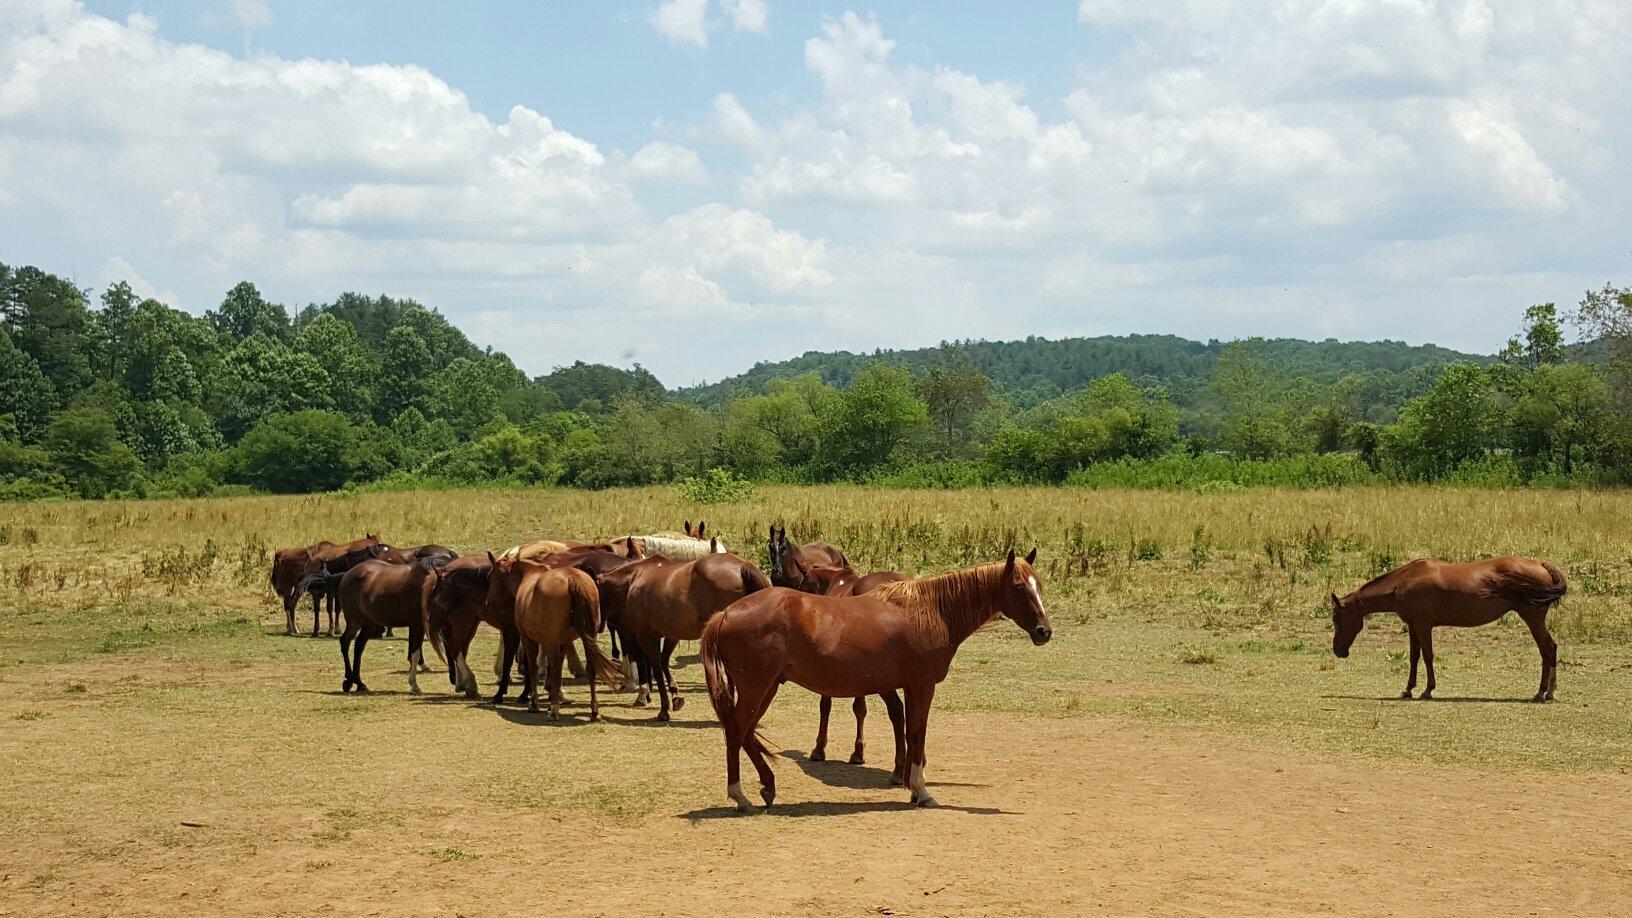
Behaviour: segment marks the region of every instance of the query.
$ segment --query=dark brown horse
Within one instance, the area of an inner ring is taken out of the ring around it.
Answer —
[[[554,567],[534,561],[502,559],[492,563],[488,606],[508,610],[520,635],[520,650],[530,710],[537,713],[538,674],[540,657],[547,661],[551,721],[559,717],[564,648],[575,639],[582,643],[588,668],[592,721],[600,719],[595,685],[598,679],[616,689],[620,675],[595,638],[600,628],[600,607],[595,582],[588,574],[574,567]]]
[[[345,672],[342,691],[368,691],[360,676],[360,664],[367,642],[392,627],[407,627],[409,631],[407,658],[410,690],[418,695],[417,668],[423,666],[422,645],[426,632],[427,613],[426,599],[434,580],[434,569],[449,562],[443,557],[431,557],[409,564],[396,564],[377,559],[365,560],[348,570],[341,578],[338,593],[345,624],[340,643]],[[433,634],[432,643],[441,654],[440,635]]]
[[[510,662],[514,657],[518,643],[511,619],[503,611],[490,609],[487,602],[492,564],[485,553],[462,556],[434,569],[435,578],[427,598],[427,626],[430,634],[440,634],[451,684],[471,698],[477,697],[479,689],[475,676],[468,664],[468,651],[480,624],[485,621],[501,633],[501,646],[508,648],[505,664],[499,675],[498,688],[490,703],[501,704],[509,686]]]
[[[1556,684],[1557,644],[1544,623],[1549,609],[1566,595],[1567,584],[1562,572],[1547,562],[1510,555],[1469,563],[1452,563],[1424,557],[1372,580],[1343,598],[1331,595],[1334,628],[1333,653],[1345,659],[1368,614],[1393,611],[1406,624],[1410,639],[1411,666],[1409,680],[1400,698],[1410,698],[1416,686],[1419,656],[1426,667],[1427,685],[1420,698],[1431,699],[1435,686],[1432,631],[1436,626],[1471,627],[1491,623],[1514,610],[1530,629],[1542,660],[1540,687],[1533,701],[1552,701]]]
[[[1040,646],[1053,635],[1033,566],[1036,550],[1019,560],[1011,549],[1005,561],[889,585],[857,597],[825,597],[777,587],[745,598],[723,611],[703,631],[700,656],[712,703],[725,732],[729,795],[745,813],[754,809],[740,788],[740,752],[746,750],[760,777],[762,797],[768,807],[775,798],[775,779],[756,728],[783,681],[791,681],[823,696],[852,697],[905,688],[906,733],[912,803],[935,806],[924,781],[926,725],[936,686],[944,680],[957,649],[970,635],[1002,614],[1015,622]]]
[[[296,634],[294,611],[300,597],[293,592],[302,579],[322,568],[324,562],[366,545],[380,543],[375,534],[365,534],[365,538],[342,544],[325,540],[302,548],[285,548],[276,550],[270,576],[271,586],[283,602],[286,614],[286,634]],[[338,631],[338,617],[334,599],[330,596],[327,605],[329,620],[328,634],[332,636]],[[313,595],[314,628],[311,636],[318,637],[321,595]]]
[[[660,695],[659,721],[670,720],[671,693],[676,711],[684,704],[672,681],[670,658],[679,641],[697,639],[712,616],[742,597],[770,587],[769,579],[755,565],[731,553],[714,553],[693,561],[676,562],[660,556],[650,557],[604,573],[598,580],[603,612],[619,629],[626,654],[637,648],[648,662]]]

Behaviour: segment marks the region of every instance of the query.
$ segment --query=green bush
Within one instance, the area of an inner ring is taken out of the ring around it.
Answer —
[[[730,503],[748,499],[752,494],[752,483],[725,469],[712,468],[700,476],[688,477],[681,480],[678,489],[680,496],[684,499],[703,504]]]
[[[349,480],[360,463],[362,444],[350,421],[343,415],[331,411],[308,410],[268,417],[250,430],[236,448],[233,465],[234,479],[268,491],[284,493],[335,490]]]
[[[946,460],[918,462],[877,470],[868,477],[867,484],[882,487],[909,489],[940,489],[944,490],[980,487],[990,483],[990,476],[985,465],[971,460],[950,459]]]

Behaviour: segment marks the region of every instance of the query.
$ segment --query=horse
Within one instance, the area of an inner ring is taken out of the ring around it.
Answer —
[[[1564,575],[1549,562],[1515,556],[1505,556],[1467,563],[1452,563],[1423,557],[1371,580],[1343,598],[1331,593],[1334,655],[1346,659],[1367,615],[1378,612],[1394,612],[1407,625],[1410,641],[1411,668],[1408,682],[1400,697],[1408,700],[1416,686],[1419,656],[1426,667],[1427,685],[1420,698],[1429,701],[1435,688],[1432,631],[1436,626],[1473,627],[1495,622],[1509,611],[1516,611],[1527,626],[1537,646],[1542,662],[1540,687],[1532,700],[1538,702],[1553,701],[1556,684],[1557,645],[1544,622],[1550,608],[1562,599],[1568,589]]]
[[[476,679],[468,664],[468,651],[480,623],[485,621],[501,633],[501,653],[508,647],[508,655],[499,675],[497,692],[490,702],[496,706],[502,702],[509,686],[510,662],[520,642],[513,629],[513,618],[508,619],[487,604],[491,566],[485,554],[473,554],[460,557],[433,569],[434,578],[426,599],[428,630],[434,634],[440,634],[449,671],[450,684],[470,698],[477,697],[479,690]]]
[[[598,582],[604,573],[626,565],[639,557],[632,559],[598,546],[586,546],[552,554],[540,559],[542,563],[554,567],[573,567],[585,572]],[[637,661],[636,654],[629,654],[628,659],[628,668],[624,670],[624,682],[619,690],[631,690],[637,686],[635,666],[641,667],[639,685],[648,682],[649,664],[642,658]],[[620,649],[619,630],[603,614],[601,624],[609,633],[612,659],[615,665],[620,663]]]
[[[283,601],[286,614],[286,635],[296,635],[294,611],[299,599],[290,592],[302,579],[322,566],[323,562],[371,542],[379,543],[378,535],[365,533],[365,538],[341,545],[325,540],[303,548],[285,548],[276,550],[270,577],[271,586]],[[332,636],[338,629],[338,615],[332,596],[328,603],[329,626],[328,633]],[[314,626],[312,636],[318,637],[320,596],[313,596]]]
[[[888,584],[908,580],[904,575],[894,571],[883,571],[861,576],[847,564],[836,566],[815,566],[807,571],[816,589],[803,591],[835,597],[863,595]],[[898,784],[905,784],[908,778],[904,729],[904,709],[897,690],[892,689],[879,694],[890,717],[895,744],[895,765],[891,778]],[[865,764],[864,724],[867,714],[866,696],[856,696],[852,706],[856,724],[856,736],[852,754],[848,760],[852,764]],[[820,717],[816,743],[809,755],[810,761],[826,761],[825,749],[832,706],[832,696],[822,695],[819,707]]]
[[[823,541],[813,541],[798,546],[787,539],[785,527],[779,528],[773,524],[770,528],[768,555],[770,567],[768,572],[773,585],[797,589],[807,592],[826,593],[825,587],[816,589],[809,576],[809,570],[814,567],[847,565],[847,560],[842,551]]]
[[[529,711],[536,713],[539,656],[547,656],[550,699],[549,720],[558,720],[561,701],[561,674],[564,648],[576,637],[582,644],[590,673],[591,721],[599,720],[597,678],[617,689],[621,674],[601,649],[596,637],[600,628],[600,605],[594,580],[584,571],[571,567],[553,567],[529,560],[492,560],[488,605],[509,610],[519,632],[526,692],[530,697]]]
[[[377,559],[392,563],[406,563],[402,554],[389,546],[377,541],[359,540],[354,546],[324,560],[303,577],[291,588],[286,600],[292,604],[297,603],[303,594],[310,593],[314,598],[314,608],[318,598],[324,598],[332,609],[335,605],[339,584],[344,574],[353,567],[365,560]],[[331,627],[331,634],[338,629]]]
[[[338,591],[340,607],[345,617],[345,628],[339,640],[346,672],[341,691],[349,693],[354,687],[360,694],[369,691],[361,679],[360,662],[368,640],[383,633],[385,628],[406,626],[409,630],[407,658],[410,690],[418,695],[417,668],[423,666],[422,643],[425,637],[427,616],[425,600],[435,568],[450,562],[442,557],[429,557],[410,564],[396,564],[378,559],[364,560],[342,575]],[[445,658],[439,633],[431,634],[432,646]]]
[[[1011,548],[1005,560],[936,576],[886,585],[858,597],[826,597],[779,587],[756,593],[732,604],[706,626],[701,637],[700,657],[711,702],[726,735],[727,793],[743,813],[755,810],[740,788],[740,752],[746,751],[758,773],[766,807],[775,799],[775,778],[766,757],[768,750],[756,729],[783,681],[791,681],[818,694],[850,698],[904,687],[910,798],[916,806],[936,806],[924,780],[926,726],[936,687],[945,678],[959,645],[976,631],[1004,615],[1017,624],[1039,646],[1049,641],[1053,630],[1043,606],[1034,566],[1036,550],[1019,560]]]
[[[695,560],[714,554],[728,553],[728,549],[716,538],[700,539],[672,534],[651,534],[639,536],[630,535],[612,540],[607,547],[615,553],[636,559],[649,556],[660,555],[676,561]]]
[[[603,611],[619,628],[626,653],[638,649],[650,666],[660,694],[658,721],[670,721],[671,693],[675,711],[684,704],[673,682],[669,660],[678,641],[698,639],[711,617],[740,598],[772,586],[765,574],[750,562],[730,553],[713,553],[695,561],[677,562],[661,556],[649,557],[604,573],[598,580]]]

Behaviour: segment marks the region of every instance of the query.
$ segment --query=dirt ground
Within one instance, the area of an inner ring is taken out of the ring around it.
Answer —
[[[0,700],[44,712],[35,724],[7,716],[10,790],[33,796],[34,816],[0,828],[0,915],[71,914],[608,915],[1314,914],[1624,914],[1632,911],[1632,779],[1622,774],[1497,773],[1272,750],[1215,732],[1182,732],[1104,716],[1051,717],[938,712],[931,722],[929,779],[943,807],[917,810],[887,780],[884,717],[870,721],[872,765],[847,765],[851,718],[836,714],[829,763],[813,763],[790,747],[778,761],[779,803],[761,816],[738,817],[724,796],[721,739],[697,693],[672,726],[651,728],[626,696],[615,696],[604,725],[584,724],[581,705],[564,726],[442,695],[407,696],[381,656],[373,696],[359,700],[321,689],[334,666],[100,660],[6,672]],[[814,699],[790,690],[779,696],[770,734],[779,747],[809,741]],[[25,740],[18,731],[116,709],[107,736]],[[89,777],[74,796],[52,799],[53,773]],[[210,735],[166,735],[179,722],[206,710]],[[60,699],[65,681],[83,689]]]

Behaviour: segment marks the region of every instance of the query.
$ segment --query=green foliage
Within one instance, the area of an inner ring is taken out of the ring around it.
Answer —
[[[246,281],[235,285],[227,294],[219,308],[208,312],[206,317],[216,331],[235,341],[242,341],[258,334],[272,341],[285,341],[289,339],[291,328],[288,314],[282,307],[265,300],[254,284]]]
[[[449,480],[470,483],[485,483],[499,480],[534,485],[554,484],[562,470],[554,461],[556,449],[554,441],[546,434],[528,435],[515,426],[507,424],[475,440],[458,446],[433,458],[424,468],[425,474]]]
[[[560,367],[537,380],[538,384],[556,395],[561,405],[569,410],[601,411],[609,409],[616,399],[626,396],[634,396],[648,400],[661,400],[665,394],[663,387],[654,376],[637,364],[632,370],[624,370],[601,364],[589,364],[579,361],[567,367]]]
[[[1481,456],[1497,445],[1501,416],[1491,375],[1486,369],[1472,364],[1455,364],[1445,368],[1428,393],[1411,400],[1402,408],[1399,422],[1384,430],[1381,448],[1385,456],[1413,475],[1427,477],[1449,472],[1466,461]]]
[[[346,483],[365,458],[360,453],[362,444],[352,424],[342,415],[331,411],[305,410],[292,413],[272,415],[259,423],[236,446],[232,475],[239,481],[268,491],[284,493],[335,489]]]
[[[31,355],[14,346],[8,334],[0,333],[0,416],[8,416],[17,436],[31,442],[39,437],[56,405],[56,391]]]
[[[678,493],[682,499],[704,504],[730,503],[743,501],[751,497],[753,489],[752,483],[726,469],[712,468],[700,475],[685,477],[679,482]]]
[[[851,385],[825,406],[816,423],[823,449],[821,460],[837,473],[854,472],[878,466],[888,461],[896,450],[930,425],[927,407],[916,395],[913,377],[906,370],[878,364],[862,372]]]
[[[45,431],[41,443],[52,462],[74,493],[82,497],[98,498],[131,487],[141,463],[135,453],[119,439],[113,417],[105,410],[94,408],[74,408],[58,414]]]

